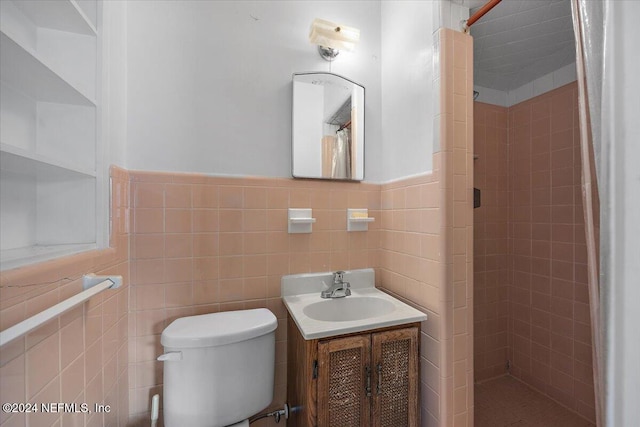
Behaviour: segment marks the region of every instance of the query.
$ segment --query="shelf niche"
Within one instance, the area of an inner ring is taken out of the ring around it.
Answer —
[[[0,257],[2,270],[95,248],[98,244],[97,221],[99,175],[97,171],[99,146],[97,96],[100,90],[98,53],[100,4],[94,0],[43,0],[33,1],[1,0],[0,5],[0,172],[1,179],[0,210]]]

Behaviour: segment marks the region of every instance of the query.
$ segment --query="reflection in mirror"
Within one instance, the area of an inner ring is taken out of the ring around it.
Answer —
[[[293,77],[293,114],[292,175],[297,178],[313,178],[347,180],[362,180],[364,176],[364,87],[338,75],[327,73],[295,73]]]

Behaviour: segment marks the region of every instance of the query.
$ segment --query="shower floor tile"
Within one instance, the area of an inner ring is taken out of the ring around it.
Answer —
[[[569,410],[510,376],[505,376],[475,385],[475,418],[474,427],[499,427],[503,426],[536,427],[593,427],[594,425]]]

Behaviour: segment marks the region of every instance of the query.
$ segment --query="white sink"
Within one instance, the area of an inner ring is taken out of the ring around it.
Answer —
[[[381,298],[364,296],[353,296],[335,299],[327,299],[309,304],[303,308],[303,313],[310,318],[319,321],[338,321],[336,322],[362,320],[384,315],[392,312],[395,308],[394,304]]]
[[[282,281],[282,290],[283,302],[304,338],[308,340],[322,338],[423,321],[427,319],[427,315],[374,287],[375,278],[373,269],[347,271],[343,280],[350,283],[351,295],[343,298],[323,299],[319,294],[332,283],[332,272],[283,276]]]

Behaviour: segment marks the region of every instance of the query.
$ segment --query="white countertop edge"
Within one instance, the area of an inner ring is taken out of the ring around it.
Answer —
[[[301,334],[305,340],[309,340],[325,338],[341,335],[366,331],[393,326],[421,322],[427,320],[427,315],[419,310],[376,288],[353,290],[353,294],[362,294],[366,295],[375,294],[379,294],[383,295],[385,299],[391,300],[398,310],[374,320],[368,319],[339,322],[320,321],[309,318],[294,306],[301,303],[300,298],[308,299],[310,294],[292,295],[286,296],[282,298],[289,314],[296,324]],[[306,320],[310,323],[303,326],[299,323]],[[292,311],[296,312],[295,316]]]
[[[348,334],[367,331],[394,326],[399,326],[405,324],[409,324],[419,322],[426,320],[426,315],[415,318],[407,318],[390,320],[385,322],[374,323],[337,329],[333,329],[329,331],[324,331],[314,332],[306,334],[302,330],[298,324],[298,327],[304,339],[307,340],[319,339],[333,337]]]

